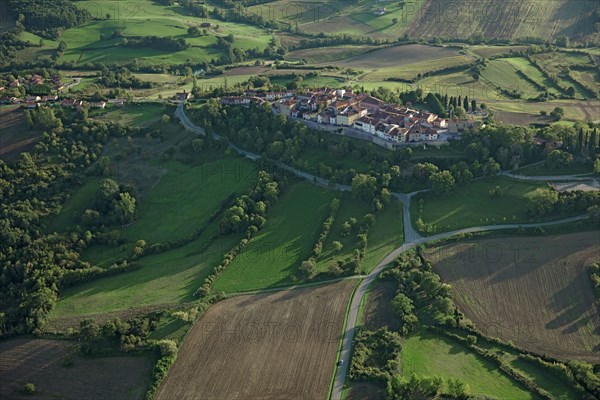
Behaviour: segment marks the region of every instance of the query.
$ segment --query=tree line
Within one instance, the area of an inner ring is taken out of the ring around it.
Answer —
[[[92,16],[88,10],[77,7],[73,2],[66,0],[9,0],[8,2],[14,14],[18,15],[18,24],[22,24],[25,29],[32,32],[48,38],[54,39],[58,38],[63,30],[81,25],[91,20]]]

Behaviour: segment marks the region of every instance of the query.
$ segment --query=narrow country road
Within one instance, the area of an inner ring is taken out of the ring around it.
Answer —
[[[541,223],[494,225],[474,227],[457,230],[424,237],[413,228],[410,215],[410,201],[415,194],[429,190],[428,189],[406,194],[392,192],[393,197],[402,202],[403,206],[404,244],[391,252],[360,282],[352,298],[343,335],[342,344],[339,358],[345,362],[336,368],[333,388],[331,394],[331,400],[341,400],[349,364],[353,339],[356,328],[360,303],[367,290],[383,269],[395,260],[400,254],[419,245],[451,237],[459,234],[509,229],[541,227],[561,224],[587,219],[587,215],[579,216]],[[319,185],[342,191],[351,191],[351,186],[338,184],[330,185],[328,180],[320,178],[282,163],[277,163],[280,167],[300,177]],[[183,126],[187,129],[201,135],[206,135],[205,130],[192,123],[185,113],[183,102],[177,108],[175,115],[179,118]],[[261,156],[241,149],[230,143],[229,147],[240,154],[253,160],[261,159]],[[503,175],[519,179],[530,180],[525,177],[504,172]],[[578,180],[582,177],[564,176],[560,180]],[[532,177],[536,180],[555,180],[545,177]],[[215,138],[220,139],[220,135],[212,134]]]
[[[540,176],[533,176],[516,174],[509,171],[502,171],[500,174],[503,176],[525,181],[591,181],[598,180],[598,177],[591,174],[587,176],[575,175],[562,175]]]

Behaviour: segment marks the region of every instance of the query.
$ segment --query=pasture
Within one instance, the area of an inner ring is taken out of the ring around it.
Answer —
[[[117,121],[127,126],[144,127],[158,121],[166,112],[165,105],[149,103],[147,104],[128,104],[121,106],[110,106],[104,109],[92,109],[89,113],[89,117],[95,119],[107,122],[113,122]]]
[[[33,396],[21,393],[24,383],[33,383],[37,391],[32,398],[59,399],[75,399],[84,397],[91,400],[104,400],[121,399],[140,400],[144,398],[145,390],[152,367],[152,361],[150,355],[122,355],[116,356],[82,357],[75,353],[74,342],[59,340],[37,339],[14,339],[0,342],[0,397],[4,399],[27,399]],[[72,356],[73,366],[64,366],[65,361]]]
[[[410,4],[401,5],[394,2],[379,3],[375,0],[352,2],[337,0],[322,2],[317,1],[295,2],[291,0],[278,0],[267,4],[250,7],[249,12],[260,15],[298,27],[301,32],[361,35],[368,35],[375,38],[396,38],[402,35],[415,16],[415,12],[421,7],[425,0],[417,0]],[[375,10],[384,6],[386,11],[383,15],[376,14]]]
[[[419,209],[419,201],[415,196],[411,203],[411,215],[414,225],[421,214],[423,223],[433,225],[435,233],[450,231],[467,227],[500,224],[532,222],[527,213],[527,195],[539,187],[545,187],[544,183],[514,181],[507,178],[500,178],[494,181],[482,180],[475,181],[464,187],[458,188],[453,192],[442,196],[424,195],[422,215]],[[502,197],[490,198],[489,192],[498,185],[502,193]]]
[[[587,268],[594,262],[600,260],[600,231],[541,237],[519,237],[476,241],[444,246],[428,251],[426,256],[434,265],[434,269],[452,288],[452,297],[461,310],[485,335],[511,341],[519,347],[530,351],[549,354],[560,359],[578,359],[597,362],[600,356],[597,340],[600,327],[600,318]]]
[[[250,162],[240,158],[224,157],[225,158],[195,166],[191,166],[174,161],[169,162],[159,165],[167,169],[166,173],[144,199],[140,202],[138,210],[139,215],[136,221],[122,230],[122,235],[132,242],[142,239],[151,244],[184,237],[201,227],[209,216],[219,207],[222,201],[230,195],[244,193],[252,184],[255,179],[255,168]]]
[[[60,39],[66,42],[68,47],[61,60],[79,63],[126,63],[134,59],[139,59],[141,63],[153,65],[160,64],[182,64],[188,61],[198,63],[220,58],[224,53],[215,46],[217,36],[226,36],[232,33],[236,38],[235,47],[246,50],[257,48],[262,50],[266,48],[272,36],[260,28],[235,22],[226,22],[187,15],[180,6],[165,7],[156,2],[148,0],[120,1],[107,0],[93,1],[78,1],[78,6],[91,12],[96,19],[82,26],[65,30]],[[189,49],[174,51],[145,47],[136,48],[115,46],[119,39],[112,35],[117,29],[124,38],[155,35],[160,37],[171,36],[185,39],[190,45]],[[211,22],[214,26],[208,30],[207,35],[197,36],[188,36],[187,29],[192,26],[198,26],[203,22]]]
[[[336,196],[334,192],[304,182],[300,182],[292,185],[281,197],[269,212],[266,225],[248,244],[239,255],[225,270],[216,281],[214,287],[215,291],[234,292],[289,285],[300,279],[300,266],[303,261],[308,258],[315,242],[320,232],[322,223],[328,214],[330,201]]]
[[[218,157],[213,160],[209,160],[199,165],[190,165],[175,161],[161,162],[152,160],[146,161],[138,160],[133,162],[132,170],[127,171],[128,166],[117,164],[115,180],[121,184],[133,183],[138,189],[140,195],[137,200],[137,217],[131,224],[119,228],[122,237],[131,245],[139,240],[145,240],[149,245],[186,237],[202,226],[210,215],[217,210],[223,200],[231,195],[244,193],[252,184],[256,175],[256,170],[250,162],[242,158]],[[65,230],[67,226],[79,223],[79,218],[87,208],[92,208],[101,179],[91,179],[73,193],[57,215],[52,218],[49,225],[51,230]],[[85,255],[95,262],[104,264],[105,258],[96,256],[103,253],[93,246]],[[137,185],[138,180],[143,181],[142,185]],[[138,173],[135,179],[130,175]]]
[[[504,60],[523,73],[537,84],[545,88],[550,93],[555,95],[559,95],[563,92],[556,85],[544,76],[542,72],[534,65],[530,61],[525,58],[516,57],[514,58],[508,58],[504,59]]]
[[[89,179],[71,195],[63,205],[59,213],[49,218],[48,227],[49,231],[61,232],[66,230],[76,222],[74,221],[78,221],[85,209],[93,204],[98,189],[99,189],[101,181],[99,178],[94,177],[94,178]]]
[[[321,272],[325,272],[331,264],[351,258],[357,246],[357,239],[358,227],[362,222],[364,215],[372,212],[372,206],[367,202],[355,199],[349,194],[342,197],[341,206],[330,232],[323,245],[323,250],[317,261],[317,269]],[[402,205],[398,202],[393,202],[376,215],[375,224],[369,229],[366,252],[361,265],[361,271],[368,274],[388,254],[403,243]],[[342,225],[352,218],[356,218],[357,225],[348,236],[344,236],[342,232]],[[343,247],[339,251],[334,248],[333,241],[339,241]]]
[[[390,204],[376,216],[376,220],[373,226],[369,230],[367,246],[362,264],[362,271],[367,274],[376,267],[385,257],[388,254],[396,248],[401,246],[404,241],[403,232],[403,222],[402,203],[395,201]]]
[[[502,111],[525,114],[531,117],[536,117],[540,115],[540,111],[545,111],[549,114],[556,107],[562,107],[565,111],[565,120],[571,121],[584,119],[595,120],[600,119],[600,114],[597,109],[597,101],[590,100],[586,101],[576,100],[553,100],[541,103],[533,102],[529,102],[521,100],[489,100],[488,106],[495,111]]]
[[[141,268],[133,271],[96,280],[64,290],[50,315],[51,319],[102,313],[123,310],[137,306],[188,302],[194,300],[193,294],[222,259],[223,254],[231,249],[240,240],[239,236],[216,238],[217,228],[213,225],[197,239],[183,246],[157,254],[147,255],[136,261],[141,264]],[[101,247],[93,249],[88,256],[110,265],[115,258],[123,258],[118,249]]]
[[[345,237],[342,233],[342,225],[347,221],[354,217],[360,225],[364,215],[371,212],[371,206],[368,202],[355,199],[348,193],[341,198],[341,205],[333,225],[332,226],[330,232],[323,245],[323,249],[321,254],[317,260],[317,267],[319,271],[324,272],[328,270],[329,265],[338,261],[342,261],[353,256],[354,251],[357,247],[357,241],[356,236],[358,227],[351,233]],[[343,246],[342,250],[336,251],[333,245],[334,241],[339,241]]]
[[[492,60],[482,73],[482,78],[499,90],[505,90],[516,93],[523,99],[529,99],[536,98],[541,93],[536,86],[519,75],[514,65],[504,59]]]
[[[537,399],[534,395],[526,391],[519,385],[500,371],[493,363],[472,352],[463,344],[424,330],[419,330],[404,341],[402,346],[401,361],[403,375],[409,376],[413,373],[419,376],[440,376],[444,378],[457,378],[468,384],[475,395],[488,396],[492,398],[511,399]]]
[[[339,343],[345,312],[355,281],[343,281],[331,285],[261,294],[239,296],[224,300],[210,307],[189,332],[180,349],[177,360],[171,368],[156,397],[159,400],[175,399],[179,400],[196,399],[200,393],[203,398],[233,398],[274,400],[285,399],[315,399],[327,397]]]

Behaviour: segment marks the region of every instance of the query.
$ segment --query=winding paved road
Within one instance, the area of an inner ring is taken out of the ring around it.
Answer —
[[[360,282],[352,298],[345,327],[340,355],[340,359],[345,361],[336,369],[333,389],[331,393],[331,400],[341,400],[347,374],[353,339],[356,327],[360,303],[368,288],[382,270],[396,259],[400,254],[419,245],[451,237],[459,234],[520,228],[544,227],[582,220],[589,217],[586,215],[562,219],[544,223],[493,225],[467,228],[438,234],[427,237],[423,237],[413,228],[410,216],[410,200],[415,194],[428,190],[424,190],[407,194],[399,193],[391,193],[395,198],[402,202],[403,206],[404,244],[391,252]],[[351,191],[351,186],[336,184],[330,186],[328,180],[320,178],[282,163],[277,163],[280,167],[298,176],[321,186],[343,191]],[[206,135],[205,130],[192,123],[185,113],[183,102],[178,107],[175,114],[180,120],[186,129],[202,135]],[[545,179],[549,177],[535,177],[531,178],[504,172],[503,175],[512,177],[516,179],[533,180],[579,180],[583,177],[570,176],[554,177],[559,179]],[[240,154],[253,160],[258,160],[261,156],[241,149],[230,143],[229,147]],[[215,138],[220,139],[220,135],[212,134]]]

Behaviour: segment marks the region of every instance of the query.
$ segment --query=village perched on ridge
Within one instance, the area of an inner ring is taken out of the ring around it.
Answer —
[[[391,144],[404,144],[445,140],[451,135],[455,135],[478,124],[472,119],[442,118],[435,114],[385,102],[366,93],[356,93],[352,90],[324,88],[301,92],[294,90],[279,92],[267,92],[245,91],[242,96],[227,96],[220,99],[221,104],[230,105],[264,104],[269,101],[274,111],[286,116],[312,122],[318,124],[349,128],[383,140]]]

